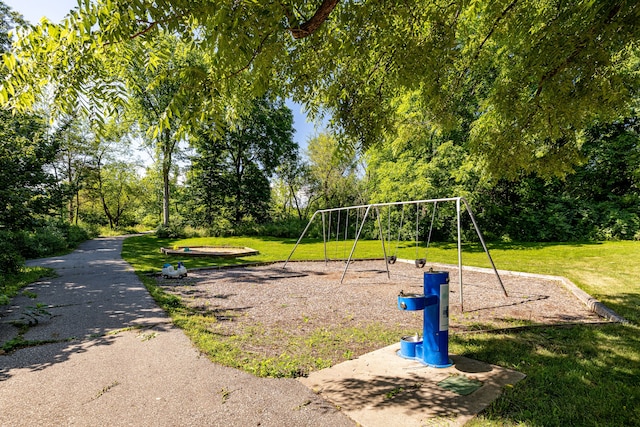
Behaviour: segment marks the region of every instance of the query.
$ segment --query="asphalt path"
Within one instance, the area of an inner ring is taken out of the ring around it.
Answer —
[[[32,345],[7,354],[0,354],[0,426],[314,426],[355,426],[348,417],[296,380],[258,378],[244,372],[212,363],[195,349],[190,341],[155,303],[129,265],[120,257],[124,236],[89,240],[72,253],[64,256],[29,261],[28,264],[55,268],[58,277],[44,279],[31,285],[8,306],[0,307],[0,344],[21,334]]]

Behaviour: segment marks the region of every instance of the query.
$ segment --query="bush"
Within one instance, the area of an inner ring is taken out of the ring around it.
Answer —
[[[26,258],[39,258],[63,252],[68,248],[66,237],[63,231],[54,226],[49,225],[30,231],[18,231],[15,235],[14,241],[19,252]]]
[[[75,247],[79,244],[91,238],[88,230],[80,226],[76,225],[69,225],[65,231],[66,232],[67,244],[68,247]]]
[[[173,239],[184,238],[185,236],[184,228],[180,226],[172,224],[168,226],[161,225],[156,229],[155,233],[158,238],[169,238]]]
[[[10,242],[13,247],[22,257],[27,259],[44,257],[62,253],[76,247],[80,243],[96,235],[83,226],[73,225],[65,223],[52,223],[45,226],[37,228],[33,230],[21,230],[14,232],[5,232],[4,241]]]
[[[283,220],[266,224],[262,228],[263,235],[282,238],[298,238],[307,224],[309,220],[300,220],[296,218],[292,218],[287,220]]]
[[[100,226],[96,224],[86,223],[82,222],[84,223],[80,223],[80,225],[71,227],[78,227],[82,229],[86,235],[87,236],[85,240],[94,238],[100,235]],[[81,244],[81,241],[77,242]]]
[[[628,210],[619,209],[615,206],[611,206],[608,204],[604,204],[602,225],[598,231],[598,238],[606,240],[618,240],[633,239],[636,234],[640,232],[640,219],[636,213]]]
[[[21,255],[18,250],[12,242],[12,233],[6,232],[2,232],[0,235],[0,277],[11,274],[16,274],[24,263],[24,259]]]

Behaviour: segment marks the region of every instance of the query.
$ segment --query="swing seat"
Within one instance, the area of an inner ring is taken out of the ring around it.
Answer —
[[[424,267],[426,264],[426,259],[424,258],[420,258],[422,259],[416,259],[415,262],[415,266],[418,268],[424,268]]]
[[[387,257],[387,263],[390,264],[395,264],[397,257],[394,255]]]

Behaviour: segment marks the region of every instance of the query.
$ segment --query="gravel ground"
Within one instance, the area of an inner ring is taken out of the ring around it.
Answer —
[[[356,261],[350,265],[342,285],[340,281],[345,264],[341,262],[290,262],[284,270],[282,263],[259,266],[209,270],[190,271],[188,277],[182,280],[158,279],[158,283],[170,292],[181,296],[186,304],[204,313],[215,315],[218,321],[213,327],[219,333],[227,335],[240,335],[250,327],[260,326],[267,334],[271,331],[286,331],[288,335],[307,335],[318,328],[360,327],[376,323],[411,334],[422,330],[422,313],[397,310],[397,296],[401,290],[407,293],[422,293],[422,276],[425,271],[410,264],[398,262],[390,266],[390,279],[382,261]],[[509,296],[505,297],[495,275],[463,270],[464,313],[461,309],[457,268],[450,267],[450,333],[455,333],[539,324],[597,322],[602,320],[556,281],[502,274],[502,280]],[[274,354],[281,354],[288,342],[283,339],[282,346],[261,350]],[[373,350],[373,348],[358,348],[354,355]]]

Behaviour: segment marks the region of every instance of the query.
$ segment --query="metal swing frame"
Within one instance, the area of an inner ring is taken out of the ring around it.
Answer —
[[[463,197],[431,199],[371,204],[325,209],[315,211],[296,243],[284,264],[283,268],[285,268],[316,217],[320,215],[322,219],[325,264],[328,260],[327,255],[327,240],[325,224],[325,215],[329,214],[329,221],[332,213],[346,211],[347,218],[350,210],[357,209],[366,209],[357,229],[356,236],[340,280],[342,284],[350,264],[363,228],[370,212],[375,211],[377,218],[378,228],[387,275],[390,280],[390,273],[387,258],[385,241],[380,214],[380,207],[402,206],[416,204],[418,209],[419,204],[434,203],[434,208],[437,203],[450,202],[455,202],[456,206],[457,239],[458,259],[458,269],[460,302],[462,311],[464,312],[462,262],[462,243],[461,222],[462,204],[468,213],[472,222],[477,235],[488,258],[505,297],[508,295],[497,269],[488,249],[469,204]],[[339,231],[337,229],[336,238],[338,238]]]

